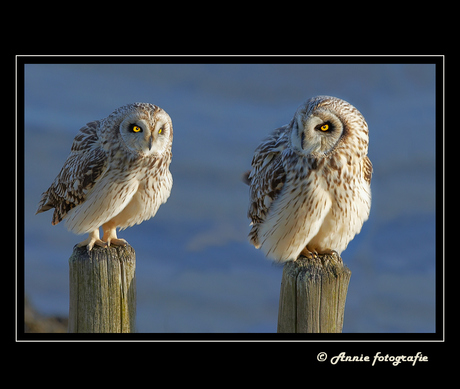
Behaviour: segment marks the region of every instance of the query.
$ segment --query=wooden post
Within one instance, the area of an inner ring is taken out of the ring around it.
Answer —
[[[126,247],[114,246],[107,248],[95,247],[88,253],[86,247],[74,247],[73,253],[69,259],[69,287],[70,291],[69,312],[69,333],[111,333],[134,332],[136,311],[135,255],[135,250],[128,244]]]
[[[331,255],[323,255],[316,259],[309,259],[305,257],[301,257],[295,261],[288,262],[284,265],[280,293],[277,333],[342,333],[345,304],[348,286],[351,275],[351,271],[344,265],[340,256],[333,254]]]

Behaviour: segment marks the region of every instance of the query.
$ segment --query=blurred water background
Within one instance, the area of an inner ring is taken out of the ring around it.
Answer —
[[[346,65],[296,64],[61,64],[28,64],[25,70],[25,293],[39,312],[63,316],[68,315],[68,261],[74,245],[85,238],[68,232],[63,224],[51,226],[51,212],[35,215],[41,193],[49,187],[65,161],[76,133],[87,122],[105,117],[118,107],[136,101],[153,103],[165,109],[172,118],[174,130],[172,173],[175,180],[171,196],[154,218],[120,233],[137,251],[137,332],[276,332],[278,303],[282,266],[274,265],[246,241],[249,228],[247,219],[248,189],[241,181],[241,174],[249,169],[254,149],[271,130],[289,122],[298,106],[313,95],[324,94],[340,97],[355,105],[367,120],[370,131],[369,155],[374,167],[372,186],[373,201],[370,218],[341,256],[352,272],[345,311],[344,332],[435,332],[435,65],[350,64]]]

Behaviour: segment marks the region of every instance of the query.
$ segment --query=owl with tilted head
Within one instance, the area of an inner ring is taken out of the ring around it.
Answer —
[[[112,245],[127,245],[126,240],[117,238],[116,229],[124,229],[154,217],[161,204],[166,202],[170,194],[173,182],[169,167],[172,156],[171,149],[173,137],[173,129],[171,119],[165,111],[156,105],[145,103],[132,103],[119,108],[105,118],[91,122],[82,127],[74,139],[70,153],[61,170],[47,191],[42,194],[37,213],[54,208],[52,222],[53,226],[64,220],[68,229],[77,234],[89,234],[88,238],[77,245],[87,247],[89,252],[95,245],[105,247]],[[99,226],[104,232],[100,239]]]
[[[267,256],[278,262],[295,260],[301,255],[312,258],[319,255],[336,253],[340,256],[354,236],[359,233],[370,212],[372,165],[368,157],[368,125],[359,111],[346,101],[331,96],[318,96],[310,99],[298,108],[290,123],[273,131],[256,149],[252,161],[252,170],[245,176],[250,188],[248,216],[251,221],[250,242]]]

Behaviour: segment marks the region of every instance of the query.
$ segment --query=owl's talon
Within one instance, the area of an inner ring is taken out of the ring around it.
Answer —
[[[88,254],[90,254],[89,253],[95,245],[103,248],[107,248],[107,244],[101,240],[97,240],[93,242],[90,242],[87,246],[86,245]]]
[[[124,239],[120,239],[114,238],[112,239],[108,239],[107,243],[110,248],[111,245],[118,246],[125,246],[129,243]]]
[[[116,227],[113,223],[108,223],[102,226],[104,233],[103,238],[104,242],[105,240],[110,248],[111,245],[118,246],[125,246],[129,243],[124,239],[121,239],[117,238],[116,231]]]
[[[88,253],[91,251],[94,246],[94,245],[105,248],[107,247],[107,243],[101,240],[99,235],[99,231],[98,229],[88,234],[90,235],[88,237],[88,238],[81,242],[77,244],[77,247],[81,247],[86,246]]]
[[[300,256],[304,256],[310,259],[320,259],[321,256],[328,255],[336,255],[338,259],[340,256],[337,251],[331,249],[319,250],[307,246],[307,247],[304,248],[300,254]]]
[[[306,250],[310,252],[311,252],[311,258],[313,259],[317,259],[319,258],[319,254],[317,250],[314,248],[310,248],[307,244]]]
[[[318,255],[322,255],[320,256],[327,255],[332,255],[336,254],[338,257],[338,255],[337,251],[330,249],[319,250],[321,251],[312,250]]]
[[[317,253],[313,250],[309,250],[306,246],[301,252],[299,256],[303,256],[309,259],[316,259],[317,257]]]

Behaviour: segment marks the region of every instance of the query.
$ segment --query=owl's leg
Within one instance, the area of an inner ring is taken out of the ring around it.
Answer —
[[[95,231],[90,232],[88,238],[81,242],[76,245],[79,247],[87,246],[87,250],[90,251],[94,246],[95,245],[102,247],[107,247],[107,244],[101,240],[100,241],[99,229],[93,230]]]
[[[125,246],[129,243],[124,239],[118,239],[116,233],[116,226],[113,222],[112,224],[110,221],[103,225],[102,224],[103,232],[104,232],[103,237],[103,241],[107,242],[108,246],[112,245],[121,246]]]

